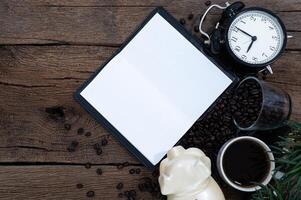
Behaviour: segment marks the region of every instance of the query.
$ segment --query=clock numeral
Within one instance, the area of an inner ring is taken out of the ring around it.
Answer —
[[[254,16],[250,16],[250,20],[256,21],[256,18]]]
[[[270,50],[273,51],[277,50],[276,49],[275,47],[271,46],[270,45]]]
[[[274,27],[270,26],[269,25],[269,30],[274,30]]]
[[[240,22],[244,24],[246,24],[246,22],[242,20]]]
[[[261,17],[261,21],[265,23],[267,22],[267,18],[263,17],[262,19]]]
[[[246,55],[242,55],[241,58],[242,60],[246,60],[247,58],[247,56]]]
[[[257,61],[259,59],[256,57],[252,57],[252,60]]]
[[[273,39],[277,40],[279,38],[276,36],[272,36],[272,40]]]
[[[268,57],[267,54],[263,53],[262,52],[262,56],[266,57],[267,58]]]
[[[240,46],[236,46],[234,50],[238,52],[240,52],[241,48]]]
[[[237,42],[237,38],[236,37],[232,37],[231,39],[233,42]]]
[[[238,32],[239,31],[236,26],[235,28],[234,26],[233,30],[234,32]]]

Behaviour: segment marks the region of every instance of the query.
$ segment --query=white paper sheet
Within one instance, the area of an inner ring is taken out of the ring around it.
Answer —
[[[80,94],[125,137],[134,146],[154,165],[158,163],[164,156],[177,142],[216,99],[233,81],[229,78],[159,14],[155,14],[153,18],[149,21],[129,44],[116,56],[115,56]]]

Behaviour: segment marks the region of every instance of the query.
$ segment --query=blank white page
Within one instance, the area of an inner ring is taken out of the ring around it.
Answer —
[[[157,13],[124,48],[121,52],[116,55],[100,72],[80,94],[88,102],[108,121],[138,150],[155,166],[189,129],[194,123],[224,91],[233,81],[227,76],[214,64],[208,59],[180,33],[159,14]]]

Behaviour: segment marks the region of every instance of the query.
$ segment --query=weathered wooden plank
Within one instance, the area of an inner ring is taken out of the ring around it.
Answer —
[[[13,47],[1,48],[0,52],[0,86],[1,90],[0,99],[0,158],[1,162],[25,161],[44,162],[100,163],[137,162],[123,147],[108,135],[108,132],[95,122],[73,99],[73,94],[76,89],[99,65],[102,62],[110,56],[115,49],[99,47],[27,47]],[[101,140],[102,137],[106,137],[110,141],[108,145],[104,147],[102,155],[96,155],[93,145]],[[80,142],[75,152],[68,152],[67,148],[74,141]],[[79,128],[84,128],[85,132],[91,132],[91,136],[79,135],[77,132]],[[71,130],[67,130],[63,127],[67,124],[71,124]]]
[[[208,7],[204,5],[204,1],[193,0],[189,1],[160,1],[143,1],[138,3],[133,1],[90,1],[86,2],[80,1],[45,1],[28,1],[20,3],[20,1],[0,1],[0,24],[1,28],[0,35],[0,44],[63,44],[67,43],[72,44],[83,44],[87,45],[91,44],[104,45],[120,45],[135,29],[155,6],[162,5],[177,18],[187,18],[188,14],[192,13],[196,16],[203,12]],[[288,48],[292,49],[300,49],[300,36],[301,24],[296,22],[301,21],[301,12],[299,12],[301,5],[301,1],[279,1],[276,2],[272,1],[262,1],[258,4],[269,8],[276,11],[282,18],[291,34],[296,35],[289,44]],[[249,5],[256,5],[255,1],[251,0]],[[187,25],[188,30],[192,27]]]
[[[129,175],[129,166],[119,171],[116,167],[108,166],[93,166],[89,169],[87,169],[83,166],[71,166],[0,166],[0,175],[1,183],[0,192],[1,194],[0,199],[82,199],[87,199],[86,193],[89,191],[94,191],[95,195],[95,199],[109,200],[114,199],[118,199],[118,193],[128,190],[137,190],[137,199],[158,199],[152,197],[150,193],[146,192],[139,192],[138,188],[139,180],[147,175],[151,177],[151,173],[143,168],[142,167],[141,174]],[[121,182],[125,185],[121,191],[116,189],[117,184]],[[102,169],[102,175],[98,175],[96,171],[98,168]],[[77,184],[82,184],[83,188],[77,188]]]
[[[0,162],[53,162],[84,163],[89,162],[98,164],[107,163],[118,163],[128,161],[132,163],[139,163],[114,139],[81,108],[73,99],[72,95],[76,88],[94,72],[117,48],[89,46],[9,46],[0,48],[0,140]],[[301,71],[299,64],[301,57],[301,52],[286,52],[274,66],[274,75],[267,78],[270,82],[275,82],[290,93],[294,102],[293,119],[301,120],[301,91],[299,75]],[[96,155],[93,145],[104,136],[108,138],[110,144],[104,147],[102,156]],[[67,149],[72,141],[78,141],[79,145],[75,152],[70,153]],[[82,127],[93,135],[89,137],[77,134],[77,130]],[[64,125],[71,124],[71,130],[65,130]],[[50,109],[47,114],[46,108]]]
[[[143,192],[139,190],[138,185],[146,181],[142,178],[149,177],[154,183],[155,180],[150,171],[144,168],[140,168],[141,172],[142,173],[130,175],[128,171],[132,168],[136,169],[140,167],[126,167],[120,170],[112,166],[93,166],[89,169],[87,169],[83,166],[76,166],[72,165],[68,166],[62,166],[57,165],[53,166],[0,166],[0,178],[1,182],[0,193],[1,194],[0,199],[13,199],[17,200],[30,199],[34,200],[39,199],[87,199],[86,193],[89,191],[94,191],[95,199],[107,200],[118,199],[127,199],[125,198],[119,198],[117,194],[130,190],[135,190],[137,199],[145,200],[160,199],[159,197],[148,192]],[[227,199],[236,200],[242,200],[245,195],[228,188],[225,192]],[[123,187],[120,191],[116,187],[119,182],[123,183]],[[99,167],[102,171],[102,175],[97,174],[96,171]],[[77,188],[77,184],[83,184],[82,188]]]
[[[179,0],[175,1],[171,0],[142,0],[138,1],[134,0],[84,0],[86,1],[78,0],[25,0],[21,1],[15,0],[9,0],[11,1],[6,0],[6,5],[14,7],[15,5],[22,6],[58,6],[91,7],[102,7],[109,6],[114,7],[112,6],[118,7],[116,6],[123,7],[134,7],[132,6],[140,7],[144,7],[149,6],[153,7],[158,6],[165,6],[184,7],[188,7],[192,5],[197,5],[201,7],[204,6],[206,1],[202,0],[201,1],[193,0]],[[245,0],[244,3],[248,6],[260,6],[265,7],[279,11],[283,11],[300,10],[301,7],[300,0],[290,0],[286,1],[278,0],[264,0],[260,1],[256,0]],[[222,0],[213,0],[211,4],[223,4],[226,2]]]

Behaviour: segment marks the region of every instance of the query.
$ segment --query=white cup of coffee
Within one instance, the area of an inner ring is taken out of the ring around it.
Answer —
[[[261,189],[260,185],[267,185],[270,181],[272,177],[275,168],[274,157],[269,147],[262,141],[254,137],[248,136],[242,136],[230,140],[223,145],[219,152],[217,160],[217,165],[218,171],[223,180],[229,185],[238,190],[246,192],[253,192],[257,190]]]

